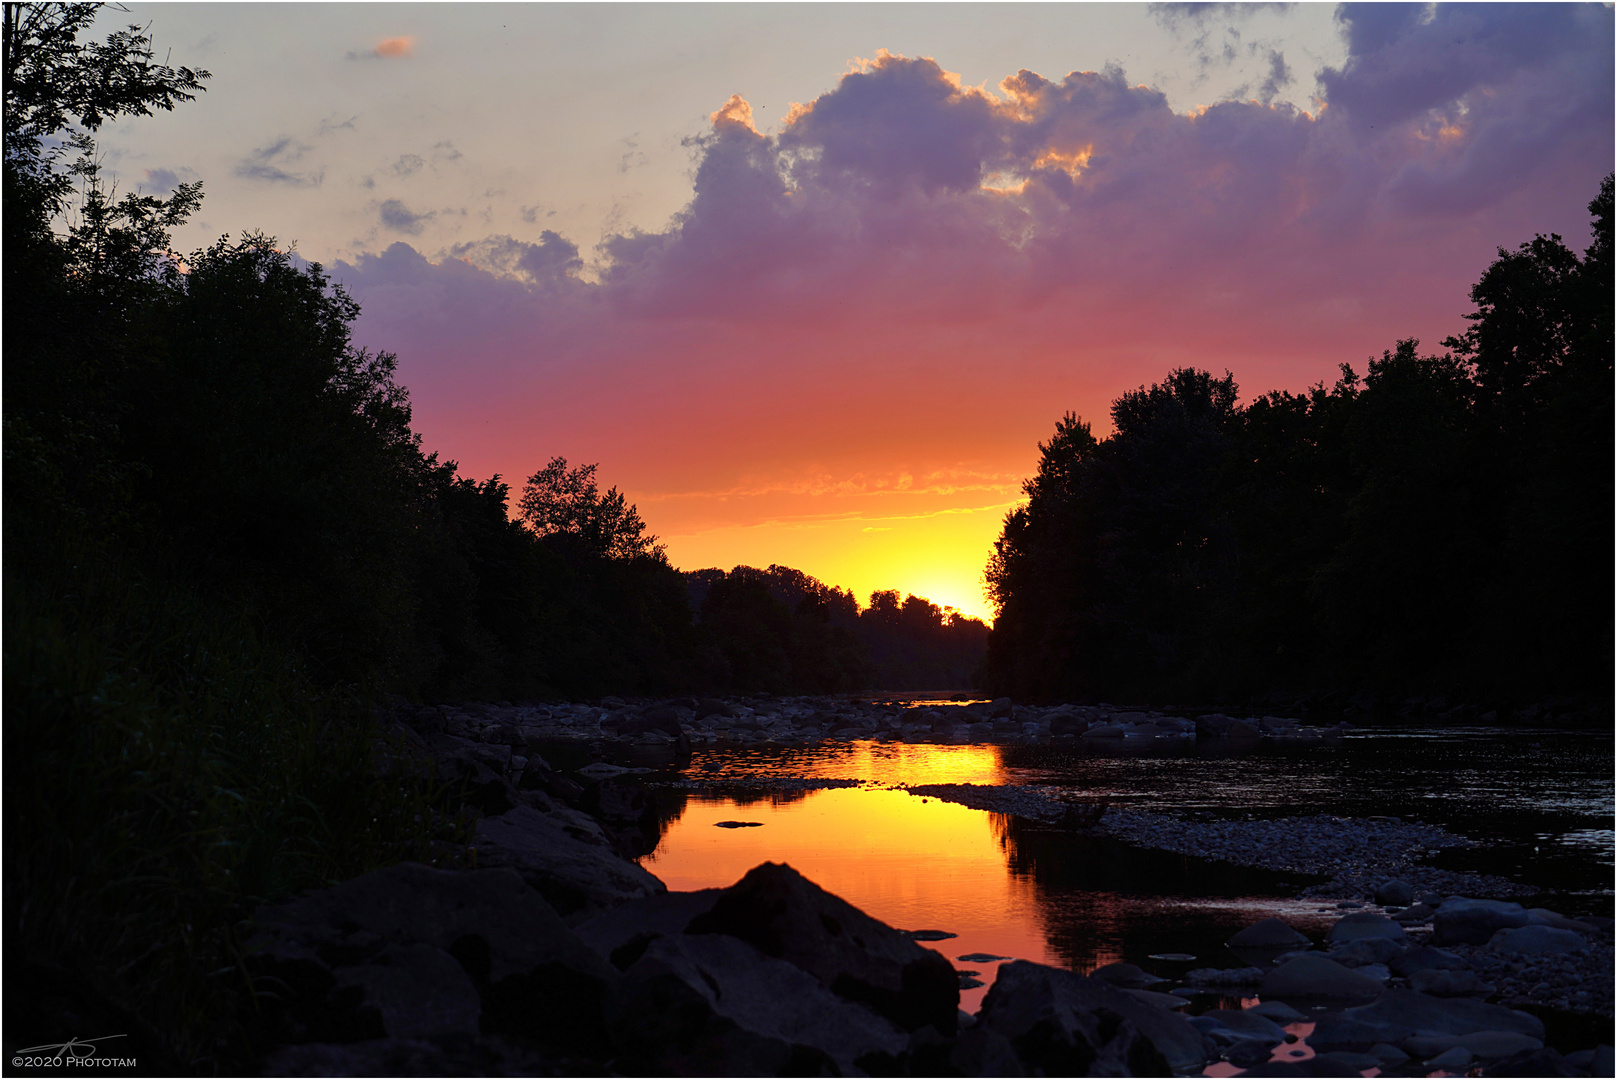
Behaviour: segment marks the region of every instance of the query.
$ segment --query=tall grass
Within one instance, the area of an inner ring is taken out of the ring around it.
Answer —
[[[186,1066],[200,1071],[227,1070],[243,1051],[240,1020],[252,997],[238,956],[238,924],[259,903],[428,852],[430,791],[379,777],[370,766],[376,735],[360,688],[335,693],[312,684],[292,652],[263,639],[248,617],[211,606],[172,576],[137,573],[115,553],[83,536],[19,538],[9,529],[4,613],[5,885],[7,965],[31,961],[72,968],[155,1029]]]

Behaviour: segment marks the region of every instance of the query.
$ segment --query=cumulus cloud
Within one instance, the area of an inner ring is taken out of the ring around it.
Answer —
[[[551,231],[458,244],[434,262],[405,243],[337,265],[336,274],[362,303],[365,343],[400,348],[422,413],[472,437],[508,406],[509,424],[535,426],[523,411],[542,413],[554,433],[589,424],[619,446],[682,447],[682,431],[717,429],[731,434],[725,459],[772,461],[782,446],[816,446],[828,458],[886,438],[912,449],[981,438],[1012,423],[1024,450],[1064,407],[1101,419],[1109,398],[1178,364],[1235,369],[1250,388],[1305,385],[1413,333],[1432,343],[1462,327],[1468,289],[1495,249],[1552,229],[1582,236],[1585,205],[1613,161],[1612,10],[1590,7],[1386,9],[1344,8],[1347,60],[1318,75],[1324,107],[1304,112],[1276,99],[1298,76],[1275,49],[1257,101],[1224,101],[1183,114],[1115,67],[1051,78],[1023,69],[987,90],[965,86],[934,59],[877,54],[765,135],[741,94],[721,103],[698,138],[692,198],[665,230],[611,233],[591,256],[599,276],[585,280],[577,244]],[[428,219],[393,199],[379,206],[384,226],[409,237]],[[490,462],[510,475],[534,462]]]
[[[235,166],[234,173],[237,177],[295,186],[320,186],[324,176],[324,170],[294,170],[294,168],[312,148],[288,136],[284,136],[264,146],[254,149]]]

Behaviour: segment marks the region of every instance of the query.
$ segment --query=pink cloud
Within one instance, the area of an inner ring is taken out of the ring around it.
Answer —
[[[1350,55],[1341,69],[1320,72],[1324,103],[1312,113],[1255,102],[1223,102],[1185,116],[1114,68],[1051,79],[1021,70],[992,92],[963,87],[934,60],[879,54],[766,136],[739,94],[720,106],[701,140],[692,200],[666,231],[611,236],[600,246],[599,280],[584,280],[578,248],[551,232],[535,242],[491,236],[433,263],[405,243],[334,268],[364,306],[359,339],[398,351],[428,440],[478,474],[528,472],[554,453],[592,462],[631,492],[729,491],[746,479],[828,474],[833,485],[865,473],[1005,472],[1029,466],[1035,442],[1066,408],[1103,423],[1109,399],[1180,364],[1234,370],[1245,390],[1299,389],[1412,334],[1431,344],[1462,327],[1468,289],[1498,247],[1554,230],[1583,243],[1587,202],[1613,161],[1612,10],[1598,6],[1440,7],[1424,22],[1417,7],[1343,8]]]

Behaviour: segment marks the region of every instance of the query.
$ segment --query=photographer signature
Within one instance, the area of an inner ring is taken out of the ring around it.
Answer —
[[[96,1049],[95,1044],[110,1039],[127,1037],[124,1033],[87,1039],[74,1038],[59,1044],[45,1044],[35,1047],[23,1049],[13,1052],[20,1055],[31,1055],[36,1054],[47,1057],[68,1056],[80,1058],[94,1056]]]

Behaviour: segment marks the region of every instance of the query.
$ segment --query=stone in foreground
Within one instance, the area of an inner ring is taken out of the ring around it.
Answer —
[[[983,1001],[975,1029],[1005,1037],[1029,1071],[1048,1076],[1146,1076],[1199,1071],[1205,1059],[1201,1034],[1183,1016],[1140,1002],[1103,981],[1020,960],[1000,966],[998,977]]]

